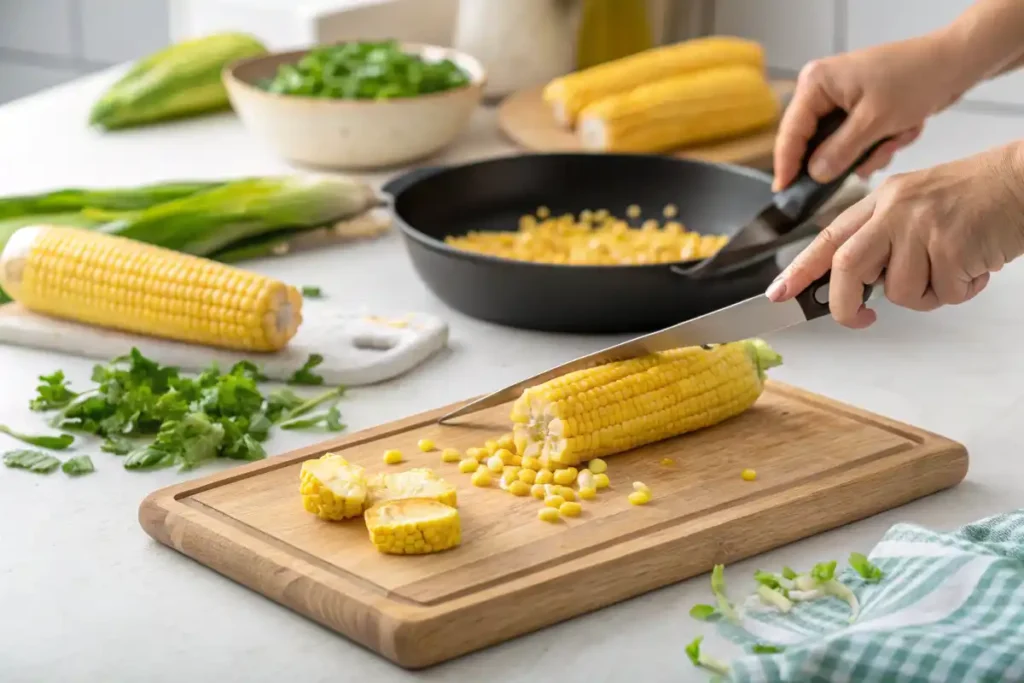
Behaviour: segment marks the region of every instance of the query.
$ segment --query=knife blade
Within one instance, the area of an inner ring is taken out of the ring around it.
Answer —
[[[696,318],[621,343],[581,357],[547,370],[471,402],[439,418],[437,423],[444,423],[458,417],[502,404],[517,398],[527,388],[574,371],[681,347],[726,343],[763,335],[829,315],[828,289],[830,280],[830,270],[794,298],[777,304],[761,294]],[[866,285],[864,289],[864,302],[871,298],[876,285]]]

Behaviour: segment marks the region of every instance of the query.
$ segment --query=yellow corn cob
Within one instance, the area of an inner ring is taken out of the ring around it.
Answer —
[[[14,232],[0,256],[0,284],[14,299],[32,311],[89,324],[177,340],[246,351],[274,351],[282,349],[295,334],[301,322],[302,295],[294,288],[274,279],[206,259],[111,235],[68,227],[30,226]]]
[[[368,495],[371,504],[387,500],[407,498],[430,498],[455,508],[457,504],[456,489],[428,468],[413,468],[403,472],[378,474],[370,478],[368,484]]]
[[[363,513],[367,503],[367,482],[364,468],[350,463],[342,456],[334,454],[327,454],[317,459],[309,460],[303,463],[300,474],[300,491],[305,509],[321,518],[329,520],[340,520],[358,516]]]
[[[364,517],[371,541],[380,552],[390,554],[422,554],[441,551],[458,546],[461,541],[461,525],[458,510],[433,499],[407,498],[380,502],[367,509]]]
[[[777,120],[781,106],[770,85],[757,69],[743,64],[716,68],[661,80],[595,102],[584,109],[579,118],[578,135],[584,150],[614,152],[664,152],[700,142],[737,136],[769,125]]]
[[[764,52],[762,46],[756,42],[732,36],[707,36],[669,45],[657,47],[556,78],[549,82],[543,90],[543,99],[552,109],[556,119],[565,126],[574,126],[580,113],[590,104],[600,99],[661,79],[725,65],[744,64],[764,71]]]
[[[512,418],[516,436],[527,444],[525,456],[545,456],[563,466],[575,465],[709,426],[741,413],[753,405],[762,392],[765,370],[781,363],[781,357],[761,340],[754,339],[707,347],[686,347],[570,373],[525,390],[513,405]]]

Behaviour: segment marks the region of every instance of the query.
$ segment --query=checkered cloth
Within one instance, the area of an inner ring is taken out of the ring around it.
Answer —
[[[1024,508],[964,526],[952,533],[939,533],[909,524],[898,524],[890,529],[868,557],[886,574],[880,583],[866,583],[848,567],[838,578],[855,591],[861,604],[861,615],[852,625],[848,621],[850,613],[847,603],[833,598],[798,604],[790,613],[746,610],[741,629],[722,620],[719,627],[726,638],[745,645],[760,643],[785,647],[779,654],[744,655],[730,662],[731,674],[725,679],[734,683],[1019,683],[1024,681]]]

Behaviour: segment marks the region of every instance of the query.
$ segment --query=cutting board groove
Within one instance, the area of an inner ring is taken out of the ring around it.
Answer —
[[[157,540],[409,669],[429,666],[708,571],[716,562],[727,564],[895,507],[957,484],[966,474],[968,454],[962,445],[920,429],[772,381],[756,406],[742,415],[717,426],[609,458],[612,488],[586,504],[583,517],[549,525],[535,519],[540,501],[476,487],[453,465],[440,463],[438,453],[419,453],[414,444],[421,437],[432,437],[439,447],[468,448],[507,430],[508,405],[479,413],[464,423],[440,426],[435,419],[456,406],[449,406],[284,455],[154,492],[140,506],[140,524]],[[298,471],[302,461],[332,451],[379,472],[383,450],[398,447],[407,457],[403,467],[429,466],[458,487],[464,544],[456,550],[423,557],[393,557],[378,554],[369,543],[361,519],[339,524],[320,521],[302,510],[298,495]],[[631,507],[625,498],[635,480],[645,481],[654,491],[654,500],[644,507]],[[756,467],[759,479],[747,483],[738,476],[743,467]],[[674,468],[659,464],[666,455],[676,460]]]
[[[555,120],[548,106],[542,100],[542,86],[519,91],[504,99],[499,106],[498,117],[499,127],[506,136],[519,145],[533,151],[544,152],[585,152],[573,131],[562,126]],[[674,156],[718,163],[731,163],[771,171],[777,124],[745,135],[688,146],[670,153]],[[770,83],[784,106],[795,89],[795,82],[790,80],[775,80]]]

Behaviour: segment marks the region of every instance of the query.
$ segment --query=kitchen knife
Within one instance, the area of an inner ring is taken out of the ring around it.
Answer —
[[[681,347],[725,343],[762,335],[826,316],[830,312],[828,294],[830,271],[824,274],[793,299],[779,303],[773,302],[762,294],[721,309],[576,359],[543,372],[474,401],[441,417],[437,422],[442,423],[460,416],[505,403],[519,397],[524,389],[574,371]],[[866,285],[864,289],[864,302],[868,301],[875,289],[875,285]]]
[[[815,132],[808,141],[799,174],[789,186],[773,195],[771,202],[743,227],[715,254],[691,266],[674,266],[673,272],[696,279],[720,276],[748,266],[769,252],[752,249],[754,245],[768,245],[807,223],[818,209],[839,190],[851,174],[891,137],[883,138],[865,150],[853,164],[833,180],[825,184],[815,181],[809,174],[808,165],[810,158],[820,145],[840,127],[848,116],[842,109],[837,108],[819,119]]]

